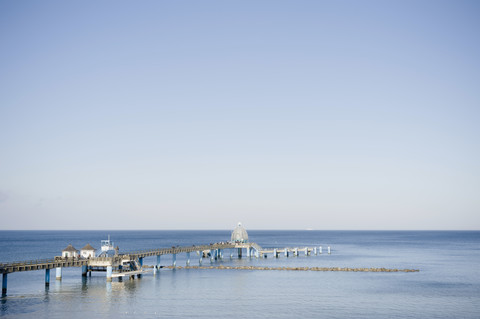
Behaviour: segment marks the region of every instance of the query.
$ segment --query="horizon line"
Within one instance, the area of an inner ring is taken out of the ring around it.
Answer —
[[[282,229],[271,229],[253,228],[249,228],[248,231],[480,231],[480,229],[309,229],[302,228]],[[210,229],[177,228],[172,229],[0,229],[0,231],[230,231],[233,229],[222,229],[218,228]]]

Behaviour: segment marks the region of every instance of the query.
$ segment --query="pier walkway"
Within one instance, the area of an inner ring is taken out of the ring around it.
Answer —
[[[27,271],[41,270],[46,269],[51,269],[59,267],[80,267],[88,264],[88,260],[84,259],[72,258],[66,258],[56,257],[49,259],[33,260],[17,262],[5,263],[0,263],[0,273],[4,274],[9,273]]]
[[[176,267],[176,258],[177,254],[186,253],[186,266],[190,266],[190,253],[195,252],[199,259],[199,265],[201,265],[203,258],[210,258],[211,263],[215,260],[223,258],[223,249],[232,249],[230,256],[231,258],[236,251],[238,258],[242,258],[242,251],[246,249],[246,257],[266,258],[268,254],[273,254],[273,256],[278,258],[280,254],[298,256],[301,251],[306,255],[322,253],[322,247],[304,248],[278,248],[264,249],[259,245],[255,243],[244,243],[223,242],[208,245],[176,246],[169,248],[165,248],[127,252],[111,256],[91,257],[87,258],[75,257],[55,257],[50,259],[46,259],[4,263],[0,263],[0,272],[2,275],[2,296],[6,296],[7,290],[7,277],[9,273],[41,270],[45,270],[45,285],[48,286],[50,282],[50,269],[56,269],[56,280],[62,280],[62,269],[69,267],[82,267],[82,276],[86,276],[93,271],[101,271],[106,272],[106,277],[107,281],[112,281],[112,278],[119,278],[127,276],[132,278],[136,275],[139,277],[144,273],[148,271],[143,269],[143,259],[149,257],[157,257],[156,263],[153,267],[153,273],[156,274],[161,267],[160,262],[161,256],[168,255],[172,255],[172,268]],[[328,253],[330,253],[330,247],[328,247]]]

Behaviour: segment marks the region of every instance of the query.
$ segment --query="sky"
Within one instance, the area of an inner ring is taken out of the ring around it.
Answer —
[[[25,229],[234,229],[238,221],[249,229],[388,230],[480,230],[480,5],[478,1],[83,1],[6,1],[0,1],[0,230]]]

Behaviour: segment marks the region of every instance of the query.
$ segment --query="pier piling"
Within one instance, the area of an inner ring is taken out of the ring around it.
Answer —
[[[160,266],[160,255],[155,256],[157,257],[157,259],[156,263],[153,268],[153,274],[154,276],[158,273],[156,272],[159,272]]]
[[[112,266],[107,266],[106,273],[106,278],[107,282],[111,282],[112,280],[113,269]]]
[[[62,267],[56,267],[56,280],[61,281],[62,279]]]
[[[143,269],[143,257],[139,257],[139,260],[140,270]],[[137,273],[137,278],[141,278],[142,276],[142,275],[140,272],[138,275]]]
[[[157,255],[157,259],[156,266],[155,268],[157,272],[159,271],[160,267],[160,265],[161,255]],[[156,273],[154,270],[154,274]]]
[[[45,274],[45,286],[49,286],[50,282],[50,269],[46,269]]]
[[[87,275],[88,266],[86,265],[82,265],[82,277],[86,277]]]
[[[2,278],[2,297],[5,297],[7,293],[7,273],[3,273]]]

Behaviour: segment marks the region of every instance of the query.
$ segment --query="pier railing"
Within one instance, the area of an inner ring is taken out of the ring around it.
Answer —
[[[0,263],[0,269],[4,267],[11,266],[30,265],[35,264],[50,263],[55,261],[55,259],[53,258],[49,258],[47,259],[28,260],[24,261],[16,261],[5,263]]]
[[[53,257],[55,258],[33,260],[21,261],[17,261],[6,263],[0,263],[0,273],[7,273],[23,271],[27,271],[45,269],[50,269],[58,267],[79,267],[88,263],[88,259],[69,257]]]
[[[123,252],[122,255],[128,255],[132,257],[142,258],[145,257],[160,255],[175,254],[189,252],[208,250],[215,249],[219,249],[236,248],[235,244],[226,242],[224,243],[218,243],[207,245],[178,246],[173,247],[169,248],[153,249],[149,250],[142,250],[127,252]]]

